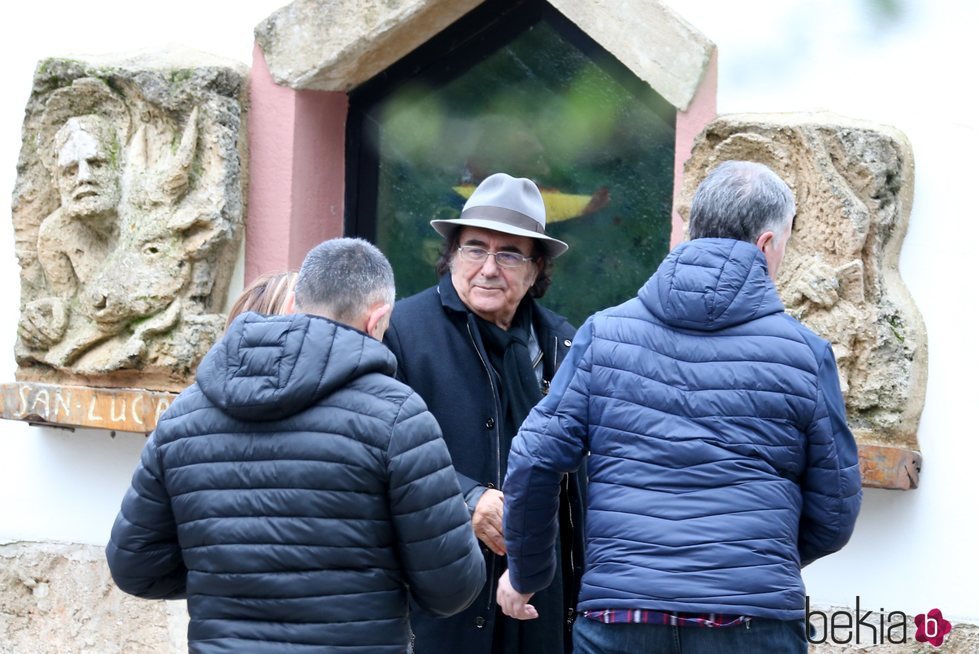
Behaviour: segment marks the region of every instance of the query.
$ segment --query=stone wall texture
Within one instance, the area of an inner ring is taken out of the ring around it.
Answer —
[[[187,651],[186,632],[186,602],[145,601],[125,594],[112,583],[101,546],[43,543],[12,543],[0,546],[0,654],[175,654]]]

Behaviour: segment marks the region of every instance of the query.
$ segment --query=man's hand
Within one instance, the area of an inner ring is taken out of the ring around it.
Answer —
[[[487,489],[479,499],[472,516],[472,527],[477,538],[496,554],[502,556],[506,554],[506,548],[503,535],[503,493],[495,489]]]
[[[500,578],[497,593],[497,601],[505,615],[518,620],[538,619],[537,609],[528,602],[534,593],[521,594],[512,587],[509,577],[509,573],[507,569]]]

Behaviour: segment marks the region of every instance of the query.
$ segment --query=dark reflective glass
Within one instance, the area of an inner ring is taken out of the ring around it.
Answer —
[[[392,261],[400,298],[434,284],[434,268],[444,242],[428,223],[433,218],[456,218],[466,198],[486,175],[500,171],[534,180],[541,187],[547,210],[547,233],[570,244],[570,251],[555,261],[552,286],[542,301],[578,325],[591,313],[634,295],[668,251],[671,221],[675,133],[673,109],[640,82],[619,63],[620,73],[600,65],[546,21],[540,21],[453,79],[435,84],[419,81],[401,86],[374,106],[377,156],[376,242]]]

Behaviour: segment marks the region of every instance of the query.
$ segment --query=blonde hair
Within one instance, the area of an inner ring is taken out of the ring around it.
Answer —
[[[295,272],[262,274],[251,282],[242,292],[229,310],[226,327],[230,325],[236,317],[245,312],[249,311],[267,315],[278,315],[284,313],[287,298],[294,288],[299,274]]]

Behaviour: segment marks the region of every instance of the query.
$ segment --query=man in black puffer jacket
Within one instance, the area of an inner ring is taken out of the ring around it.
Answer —
[[[485,568],[451,461],[437,424],[418,395],[394,378],[395,358],[379,341],[387,326],[394,295],[393,273],[383,254],[364,240],[337,238],[312,249],[301,269],[295,292],[296,314],[274,318],[244,313],[200,363],[196,382],[176,399],[147,442],[105,551],[113,578],[123,591],[149,599],[187,598],[190,617],[188,636],[190,652],[321,652],[404,653],[409,643],[408,594],[429,611],[446,616],[467,608],[485,582]]]

